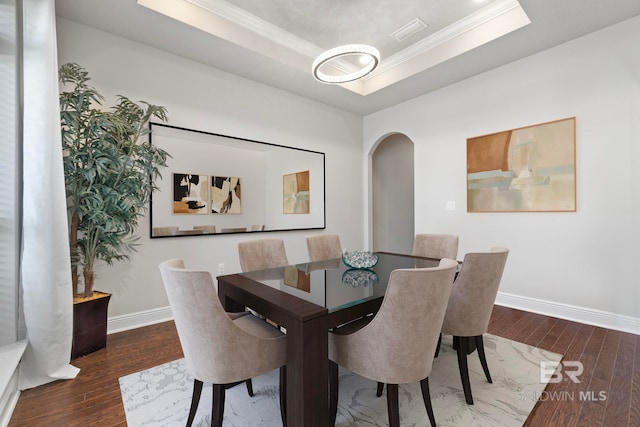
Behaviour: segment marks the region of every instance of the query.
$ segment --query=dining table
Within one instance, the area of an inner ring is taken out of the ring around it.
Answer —
[[[391,272],[396,269],[430,267],[438,266],[440,260],[388,252],[374,252],[377,263],[364,269],[345,264],[344,257],[298,264],[275,268],[218,276],[218,295],[226,311],[237,312],[250,308],[286,331],[286,422],[288,426],[301,427],[326,427],[329,422],[328,399],[328,334],[329,330],[351,321],[376,312],[382,303]]]

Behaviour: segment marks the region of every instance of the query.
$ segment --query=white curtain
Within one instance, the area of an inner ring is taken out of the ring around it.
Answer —
[[[62,161],[57,74],[57,56],[54,0],[23,0],[24,14],[24,113],[23,142],[24,152],[23,175],[23,247],[21,271],[21,280],[24,323],[29,344],[20,367],[19,388],[23,390],[59,379],[74,378],[80,370],[69,364],[72,336],[72,295]]]

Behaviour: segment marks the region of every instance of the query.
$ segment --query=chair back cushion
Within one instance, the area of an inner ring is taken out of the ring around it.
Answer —
[[[439,234],[417,234],[414,240],[413,255],[431,258],[442,259],[442,258],[457,259],[459,239],[457,235]]]
[[[338,258],[342,258],[342,246],[338,235],[319,234],[317,235],[306,236],[306,240],[309,256],[311,261],[317,261]]]
[[[490,318],[509,251],[505,248],[492,248],[490,252],[478,253],[469,253],[465,255],[460,272],[454,284],[443,324],[442,333],[458,336],[478,336],[487,332]]]
[[[283,240],[279,239],[257,239],[242,241],[238,243],[239,258],[242,271],[245,272],[285,266],[289,264],[287,257]]]
[[[399,384],[419,381],[429,376],[442,323],[458,262],[448,259],[440,261],[440,266],[435,268],[401,269],[392,271],[382,305],[372,321],[361,329],[349,335],[330,334],[329,349],[331,360],[359,375],[387,384]]]
[[[177,232],[179,228],[176,226],[168,226],[164,227],[153,227],[153,236],[162,236],[173,235]]]
[[[211,234],[215,234],[216,232],[216,226],[211,224],[212,225],[207,224],[209,225],[194,225],[193,228],[195,230],[201,230],[207,233]]]

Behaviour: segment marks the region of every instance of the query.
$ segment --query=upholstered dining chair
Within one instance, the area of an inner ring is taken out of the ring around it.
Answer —
[[[454,283],[443,322],[442,334],[452,335],[457,354],[459,369],[466,402],[473,405],[473,399],[470,385],[467,361],[467,355],[471,349],[471,342],[473,338],[484,373],[488,382],[492,383],[485,354],[483,340],[483,334],[487,332],[490,318],[506,262],[509,250],[507,248],[495,247],[488,252],[478,253],[467,253],[464,257],[461,269]],[[436,353],[436,358],[441,344],[439,338]]]
[[[242,271],[244,272],[260,270],[279,267],[289,266],[283,239],[254,239],[241,241],[238,244],[239,259]],[[250,313],[264,320],[264,316],[250,309]]]
[[[182,259],[171,259],[159,264],[160,270],[182,347],[188,372],[194,379],[193,393],[187,426],[192,425],[200,399],[203,383],[213,383],[212,426],[221,427],[224,413],[225,389],[273,370],[280,367],[280,408],[284,426],[286,423],[286,366],[286,338],[280,331],[254,316],[248,315],[226,313],[219,299],[211,274],[206,271],[191,270],[185,269]]]
[[[153,236],[166,236],[176,234],[174,233],[178,231],[179,227],[175,226],[168,226],[164,227],[153,227]]]
[[[246,240],[238,242],[238,248],[240,264],[242,271],[245,272],[265,269],[285,266],[289,265],[283,239],[254,239],[252,240]]]
[[[180,236],[197,235],[204,234],[204,230],[203,229],[199,229],[193,228],[194,229],[178,230],[173,233],[174,236]]]
[[[210,234],[215,234],[216,232],[216,226],[214,225],[194,225],[193,228],[195,230],[201,230],[205,233]]]
[[[430,258],[443,259],[441,258],[457,259],[459,238],[457,235],[441,234],[417,234],[415,237],[412,255]]]
[[[438,267],[394,270],[391,274],[381,307],[375,315],[360,319],[333,330],[329,333],[330,419],[335,424],[338,396],[338,364],[356,374],[387,385],[387,402],[390,426],[399,427],[398,384],[420,382],[425,405],[431,425],[436,426],[430,398],[428,378],[431,372],[434,355],[457,265],[456,260],[442,259]],[[382,388],[378,387],[377,396],[382,395]]]
[[[223,228],[219,231],[222,233],[234,233],[245,232],[247,231],[247,227],[234,227],[230,228]]]
[[[342,248],[339,236],[330,234],[318,234],[306,236],[306,240],[309,256],[311,261],[317,261],[343,257],[342,256]]]

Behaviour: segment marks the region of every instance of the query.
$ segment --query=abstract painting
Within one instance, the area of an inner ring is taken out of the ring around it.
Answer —
[[[289,174],[283,176],[283,212],[286,214],[308,214],[310,211],[310,197],[309,170],[300,172]]]
[[[173,173],[173,205],[172,209],[174,214],[202,214],[207,215],[209,211],[208,207],[209,193],[208,175],[203,175],[191,174]]]
[[[225,177],[211,176],[211,212],[215,214],[238,214],[242,213],[240,177]]]
[[[467,139],[467,212],[576,212],[575,149],[575,134],[576,122],[575,117]]]

